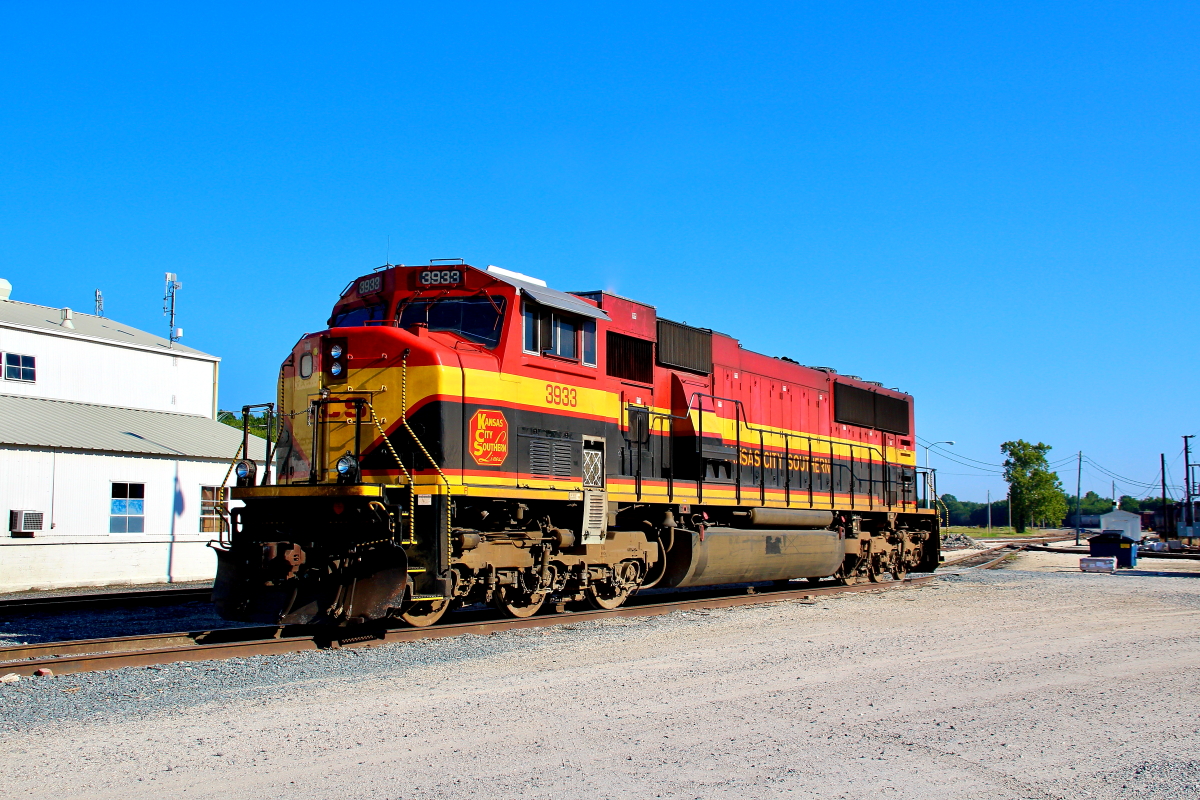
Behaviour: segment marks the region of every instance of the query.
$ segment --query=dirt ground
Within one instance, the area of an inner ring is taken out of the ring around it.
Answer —
[[[1032,798],[1200,798],[1199,660],[1200,573],[1158,561],[1169,574],[1079,574],[1074,555],[1023,554],[998,571],[967,570],[920,588],[639,619],[624,619],[377,648],[24,681],[0,688],[0,777],[6,797],[63,798],[459,798]]]

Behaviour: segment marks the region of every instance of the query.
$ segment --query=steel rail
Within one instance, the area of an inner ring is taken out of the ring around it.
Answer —
[[[0,599],[0,614],[8,614],[49,611],[55,612],[112,606],[154,606],[210,599],[212,587],[186,587],[181,588],[87,594],[77,594],[46,597],[40,596]]]
[[[937,578],[934,574],[897,581],[796,589],[764,590],[748,587],[735,594],[624,606],[615,609],[551,613],[520,619],[444,623],[424,628],[368,629],[347,628],[297,631],[274,627],[238,628],[190,633],[176,633],[0,647],[0,672],[28,676],[45,667],[57,675],[107,670],[135,666],[152,666],[176,662],[215,660],[335,648],[355,647],[407,642],[469,634],[482,635],[508,630],[556,626],[607,618],[656,616],[681,611],[705,610],[786,601],[809,600],[846,593],[875,592],[921,585]],[[207,641],[240,635],[253,637],[229,641]],[[331,634],[345,634],[339,638],[330,638]]]
[[[1003,562],[1011,556],[1021,551],[1024,548],[1015,547],[1013,552],[1002,552],[997,556],[981,564],[975,565],[975,568],[989,570],[998,568]],[[999,550],[1006,550],[1015,546],[1009,545]]]
[[[1023,549],[1023,545],[1011,543],[1006,543],[988,548],[978,553],[956,561],[939,565],[939,569],[946,570],[939,574],[952,574],[952,570],[961,569],[995,569],[1007,558]]]

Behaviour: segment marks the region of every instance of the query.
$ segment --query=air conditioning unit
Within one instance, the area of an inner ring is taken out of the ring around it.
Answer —
[[[44,515],[43,511],[27,510],[10,510],[10,535],[21,537],[32,537],[35,533],[44,530]]]

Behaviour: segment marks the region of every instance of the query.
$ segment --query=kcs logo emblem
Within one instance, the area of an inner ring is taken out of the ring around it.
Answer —
[[[484,466],[501,466],[508,455],[508,427],[506,419],[501,412],[492,410],[478,410],[470,420],[468,431],[468,450],[477,464]]]

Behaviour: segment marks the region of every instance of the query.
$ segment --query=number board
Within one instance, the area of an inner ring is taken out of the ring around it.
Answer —
[[[377,292],[382,289],[382,275],[375,275],[359,281],[358,288],[358,293],[360,296]]]
[[[460,285],[463,281],[463,270],[459,269],[432,269],[421,271],[418,275],[418,284],[422,287]]]

